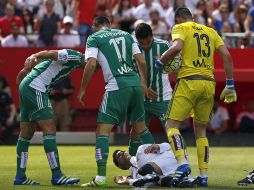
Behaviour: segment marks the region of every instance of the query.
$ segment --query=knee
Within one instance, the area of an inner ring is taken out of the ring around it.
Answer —
[[[153,167],[149,164],[146,164],[144,165],[140,168],[138,169],[138,173],[143,176],[146,176],[144,175],[155,173],[155,171]]]
[[[145,122],[135,122],[137,123],[132,123],[132,128],[133,126],[132,130],[134,130],[137,134],[141,133],[147,129],[146,124],[145,126]]]
[[[170,128],[179,128],[179,127],[181,123],[181,121],[174,120],[170,119],[167,119],[165,126],[165,128],[166,130]]]
[[[131,129],[130,134],[130,139],[135,140],[139,140],[139,136],[137,132],[133,129]]]
[[[196,139],[202,137],[206,137],[206,128],[207,124],[201,124],[194,122],[194,130]]]

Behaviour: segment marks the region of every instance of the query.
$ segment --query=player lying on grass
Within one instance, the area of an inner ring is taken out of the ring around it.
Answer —
[[[83,54],[77,51],[64,49],[62,50],[58,50],[42,51],[32,55],[26,59],[24,67],[17,76],[17,82],[19,85],[20,109],[20,133],[17,145],[17,172],[14,181],[14,185],[39,185],[39,183],[26,177],[26,169],[28,157],[28,150],[30,141],[33,136],[37,126],[41,128],[43,132],[43,142],[44,148],[52,173],[51,183],[54,185],[73,184],[79,182],[80,178],[73,178],[69,176],[65,176],[61,171],[58,151],[56,141],[56,127],[53,118],[53,113],[49,98],[49,91],[53,85],[63,79],[76,68],[80,67],[84,67],[85,63]]]
[[[136,187],[148,186],[149,185],[157,185],[169,187],[171,186],[171,181],[176,170],[177,166],[177,162],[173,153],[168,143],[163,143],[161,144],[147,144],[139,146],[136,157],[132,156],[126,152],[121,150],[116,150],[113,154],[113,161],[116,166],[121,169],[127,170],[131,167],[135,167],[137,172],[131,178],[123,176],[116,176],[114,179],[115,183],[120,184],[118,185],[127,184],[132,185]],[[200,178],[193,179],[191,178],[185,178],[180,182],[178,187],[194,187],[199,186]]]

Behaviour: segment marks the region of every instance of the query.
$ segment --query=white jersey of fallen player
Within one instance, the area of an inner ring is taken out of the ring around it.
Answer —
[[[150,162],[152,162],[156,164],[161,170],[163,174],[161,177],[166,176],[172,174],[174,174],[177,167],[177,162],[174,155],[173,151],[172,151],[170,146],[169,143],[161,143],[163,144],[159,144],[160,148],[160,152],[156,153],[153,153],[145,154],[144,151],[147,147],[151,145],[152,144],[147,144],[139,146],[138,151],[137,149],[136,157],[132,157],[130,161],[131,161],[132,165],[138,169],[144,165]],[[139,178],[138,174],[134,172],[133,174],[133,178]]]

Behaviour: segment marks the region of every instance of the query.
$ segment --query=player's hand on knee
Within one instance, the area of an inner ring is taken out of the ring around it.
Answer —
[[[152,99],[157,99],[158,95],[157,92],[156,92],[153,90],[149,88],[148,87],[148,91],[147,98]]]
[[[148,89],[146,84],[142,83],[142,85],[143,93],[144,97],[148,97]]]
[[[236,102],[237,100],[237,95],[235,90],[234,83],[233,79],[227,79],[226,82],[226,86],[223,90],[220,96],[220,99],[224,101],[225,103],[229,103]]]

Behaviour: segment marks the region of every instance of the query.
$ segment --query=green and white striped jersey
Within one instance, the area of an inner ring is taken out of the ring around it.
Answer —
[[[37,90],[42,92],[46,92],[50,89],[51,89],[53,85],[65,78],[68,75],[75,69],[83,66],[83,54],[77,51],[64,49],[58,51],[58,61],[48,60],[44,60],[35,66],[28,75],[24,78],[22,82],[26,83],[31,87]]]
[[[136,54],[141,53],[137,45],[134,41],[132,37],[129,33],[120,30],[114,29],[105,28],[89,36],[87,43],[86,48],[85,56],[86,60],[90,58],[96,58],[102,69],[104,78],[106,85],[106,91],[113,91],[122,88],[130,86],[141,86],[140,79],[135,69],[132,57]]]
[[[172,96],[172,89],[169,81],[169,77],[168,74],[163,73],[162,70],[155,68],[154,61],[160,57],[164,52],[168,50],[170,46],[168,42],[160,39],[154,38],[150,49],[146,51],[141,48],[140,48],[145,58],[147,65],[147,87],[153,90],[158,93],[158,98],[155,100],[146,99],[146,101],[154,101],[158,102],[162,101],[171,100]]]

